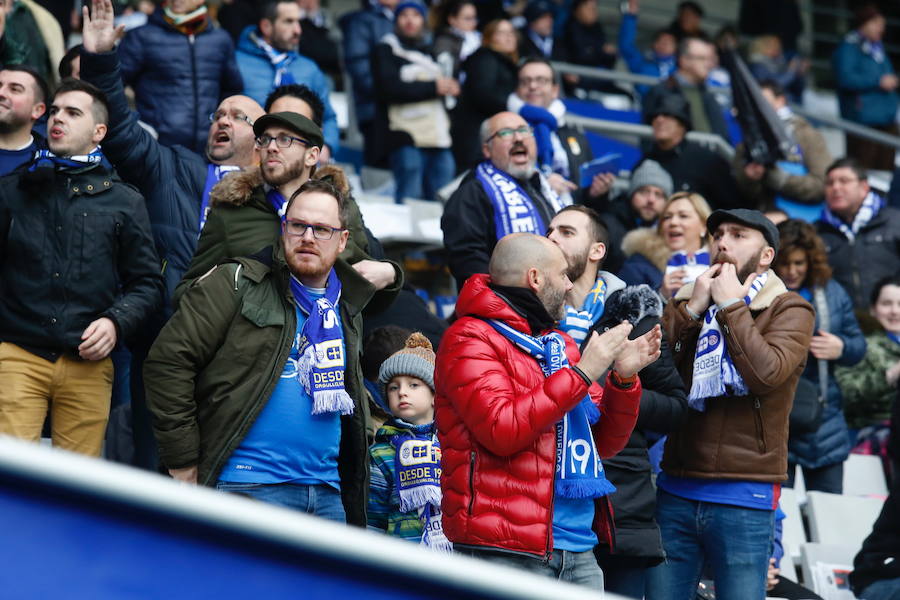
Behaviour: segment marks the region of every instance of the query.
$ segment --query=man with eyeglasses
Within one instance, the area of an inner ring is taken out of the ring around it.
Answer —
[[[322,131],[313,121],[295,112],[280,112],[262,116],[253,125],[260,162],[259,167],[229,177],[216,186],[211,195],[211,210],[190,265],[175,293],[176,304],[193,281],[221,262],[234,257],[254,255],[275,242],[278,228],[288,201],[301,186],[313,177],[330,180],[347,198],[349,239],[340,256],[350,263],[380,291],[375,307],[382,308],[394,299],[402,283],[402,273],[398,265],[389,261],[373,261],[365,249],[367,241],[362,218],[357,205],[349,195],[349,186],[339,167],[329,166],[316,170],[324,140]]]
[[[137,117],[130,109],[124,91],[115,44],[121,32],[114,27],[111,0],[93,0],[91,12],[84,8],[83,49],[81,55],[81,78],[105,92],[109,107],[109,131],[103,142],[103,153],[127,183],[135,186],[144,196],[165,284],[165,295],[162,309],[154,313],[128,347],[132,351],[131,386],[135,455],[134,464],[150,470],[156,470],[156,451],[144,398],[142,371],[143,360],[158,332],[171,313],[172,294],[190,262],[208,211],[210,190],[226,173],[255,165],[259,162],[251,124],[265,113],[256,102],[244,96],[230,96],[221,102],[211,117],[205,156],[179,146],[171,147],[163,145],[138,123]]]
[[[223,262],[193,284],[155,343],[146,362],[147,391],[163,466],[178,481],[209,486],[338,521],[364,527],[367,490],[367,406],[360,367],[362,311],[374,294],[374,287],[339,256],[348,242],[346,198],[328,181],[309,180],[288,203],[280,239],[265,254]],[[273,149],[298,145],[293,133],[266,128],[259,136]]]
[[[834,277],[849,293],[857,310],[864,310],[871,306],[870,296],[874,286],[880,279],[900,273],[900,210],[886,205],[883,197],[869,187],[866,172],[854,158],[842,158],[831,164],[825,173],[825,196],[826,206],[820,219],[816,224],[818,232],[825,243]]]
[[[664,98],[673,93],[681,95],[688,103],[693,130],[697,131],[717,134],[730,144],[730,138],[722,107],[706,89],[707,78],[715,63],[715,48],[710,42],[696,37],[686,37],[678,42],[676,57],[677,71],[648,91],[642,103],[645,123],[647,122],[651,113]]]
[[[551,187],[547,179],[536,167],[536,147],[533,130],[521,116],[511,112],[501,112],[484,121],[480,131],[484,161],[467,174],[446,205],[441,222],[450,269],[460,289],[470,276],[477,273],[487,273],[491,254],[497,242],[505,235],[524,232],[542,235],[553,215],[565,205],[571,204],[571,198],[561,198]]]

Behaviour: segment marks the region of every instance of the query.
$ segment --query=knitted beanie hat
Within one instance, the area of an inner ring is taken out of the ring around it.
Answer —
[[[382,389],[382,393],[386,395],[386,386],[393,377],[400,375],[412,376],[421,379],[434,391],[434,373],[435,355],[431,342],[422,333],[414,332],[408,338],[403,348],[392,355],[381,364],[378,381]]]
[[[654,186],[660,188],[667,199],[672,194],[673,186],[673,181],[671,176],[658,162],[651,160],[645,160],[641,164],[632,174],[628,192],[628,198],[630,199],[636,191],[645,186]]]

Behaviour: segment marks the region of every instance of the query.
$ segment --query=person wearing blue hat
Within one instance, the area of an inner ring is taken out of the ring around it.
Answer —
[[[375,49],[372,59],[374,90],[377,108],[375,131],[376,146],[385,152],[396,182],[395,200],[399,203],[405,198],[436,200],[437,191],[452,180],[455,173],[455,164],[451,150],[450,123],[444,99],[459,96],[460,84],[433,59],[431,39],[426,27],[426,7],[420,2],[405,0],[396,6],[394,32],[386,35]]]

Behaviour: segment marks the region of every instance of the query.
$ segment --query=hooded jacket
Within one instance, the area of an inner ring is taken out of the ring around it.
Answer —
[[[618,388],[609,377],[604,387],[588,384],[572,369],[564,368],[545,378],[538,363],[490,326],[484,319],[499,319],[522,333],[533,334],[526,318],[488,287],[490,277],[481,273],[470,278],[461,291],[456,310],[460,317],[446,332],[436,355],[435,390],[436,421],[442,450],[443,525],[446,536],[455,544],[546,557],[553,549],[552,529],[556,443],[555,424],[589,393],[603,415],[592,431],[600,457],[610,457],[624,447],[636,421],[641,389],[639,382],[626,389]],[[612,546],[612,521],[607,497],[596,500],[594,528],[600,539]],[[581,357],[572,339],[564,334],[569,363],[575,365]]]
[[[685,425],[669,435],[661,468],[672,476],[708,479],[731,479],[774,483],[786,480],[787,463],[788,420],[798,379],[804,368],[814,324],[813,307],[796,293],[790,292],[771,269],[765,284],[749,305],[741,300],[717,312],[716,317],[730,356],[750,391],[746,396],[707,399],[705,412],[690,410]],[[694,358],[702,321],[692,320],[685,308],[695,286],[691,283],[682,287],[664,311],[663,324],[673,350],[674,358],[687,390],[691,389]]]
[[[198,465],[198,484],[214,486],[227,459],[242,442],[278,383],[296,334],[296,306],[289,284],[290,275],[280,245],[271,253],[258,255],[272,264],[243,258],[218,267],[190,287],[179,308],[160,333],[145,362],[144,377],[148,405],[152,411],[161,462],[170,469]],[[342,286],[339,310],[346,355],[344,386],[354,403],[354,414],[341,417],[341,436],[338,461],[342,497],[348,523],[364,527],[366,523],[366,496],[368,488],[368,471],[366,425],[369,413],[360,364],[363,307],[374,296],[374,287],[340,258],[334,267]]]

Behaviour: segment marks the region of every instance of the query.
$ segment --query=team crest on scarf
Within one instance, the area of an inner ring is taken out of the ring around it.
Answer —
[[[452,545],[443,533],[440,505],[442,497],[440,481],[442,471],[441,464],[442,453],[439,442],[433,431],[433,426],[429,424],[430,433],[425,433],[422,426],[413,426],[413,432],[394,436],[391,441],[396,450],[396,485],[400,500],[400,511],[405,512],[417,511],[424,524],[422,544],[437,550],[448,552],[452,550]]]

